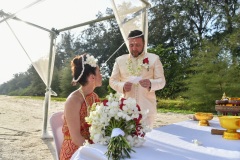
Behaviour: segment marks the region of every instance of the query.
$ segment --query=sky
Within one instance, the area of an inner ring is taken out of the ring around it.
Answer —
[[[74,0],[43,0],[38,3],[33,5],[26,9],[22,9],[38,1],[36,0],[23,0],[19,1],[13,0],[0,0],[0,11],[2,10],[6,13],[16,13],[16,16],[21,19],[41,26],[45,28],[49,29],[53,28],[60,29],[92,20],[96,19],[96,14],[100,11],[104,13],[107,7],[111,8],[111,0],[90,0],[86,1]],[[48,52],[49,48],[50,41],[48,32],[39,29],[26,24],[22,25],[22,24],[14,20],[9,19],[8,24],[4,22],[0,23],[0,56],[1,54],[0,63],[0,84],[4,83],[13,78],[14,74],[27,71],[27,70],[31,64],[31,60],[33,60],[43,52]],[[71,32],[77,33],[85,27],[80,27],[82,28],[72,30]],[[35,53],[29,58],[26,53]],[[8,26],[9,24],[15,34],[12,33]],[[18,40],[13,36],[16,35]],[[58,36],[57,41],[60,37],[62,36]],[[21,43],[19,45],[18,39]],[[1,20],[4,18],[0,18],[0,22]],[[37,12],[38,7],[39,11]]]

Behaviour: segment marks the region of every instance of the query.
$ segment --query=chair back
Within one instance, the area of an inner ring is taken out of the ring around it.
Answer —
[[[59,160],[59,157],[62,144],[64,137],[62,132],[63,120],[63,111],[58,111],[60,112],[53,113],[50,118],[50,125],[52,130],[54,142],[55,144],[55,152],[56,156],[55,154],[57,160]]]

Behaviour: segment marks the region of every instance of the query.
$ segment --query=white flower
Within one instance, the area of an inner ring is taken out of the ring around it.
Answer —
[[[149,65],[145,63],[146,64],[142,64],[143,67],[147,69],[149,68]]]
[[[202,142],[198,141],[200,140],[195,139],[191,141],[193,142],[193,143],[198,146],[202,145]]]
[[[91,56],[87,54],[86,57],[87,57],[85,62],[83,63],[88,64],[93,67],[96,67],[97,65],[98,60],[96,59],[91,55]]]
[[[90,136],[94,143],[105,144],[105,145],[109,143],[111,134],[108,130],[110,125],[115,125],[119,123],[124,123],[124,125],[121,129],[125,131],[125,136],[131,147],[132,146],[141,146],[145,142],[144,135],[151,130],[146,124],[145,120],[147,116],[146,115],[148,112],[144,110],[140,110],[139,106],[137,104],[135,99],[131,98],[125,99],[121,99],[121,95],[117,93],[118,94],[109,94],[107,97],[107,101],[102,101],[104,102],[95,104],[94,110],[90,110],[90,116],[85,118],[86,122],[91,125],[89,129]],[[134,135],[133,133],[134,130]]]
[[[86,141],[82,144],[85,146],[91,145],[90,144],[88,140],[84,140]]]
[[[127,62],[126,63],[129,74],[135,76],[139,76],[142,71],[142,68],[144,68],[148,70],[149,72],[149,62],[147,56],[145,59],[144,57],[137,59],[137,66],[133,66],[133,63],[131,58],[129,57]]]
[[[103,138],[102,134],[98,133],[96,133],[93,138],[93,142],[98,142]]]

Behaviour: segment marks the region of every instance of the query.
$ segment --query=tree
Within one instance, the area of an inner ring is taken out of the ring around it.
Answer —
[[[64,67],[60,72],[60,87],[61,91],[60,96],[62,97],[66,97],[72,92],[78,88],[78,86],[72,86],[71,84],[72,78],[70,64],[68,67]],[[70,63],[69,61],[68,64]]]
[[[160,58],[161,61],[163,65],[165,78],[166,80],[166,86],[161,90],[156,92],[156,95],[161,98],[175,98],[178,96],[178,92],[184,90],[183,81],[182,75],[180,74],[182,71],[182,64],[178,62],[178,56],[177,58],[176,54],[172,53],[172,48],[164,48],[162,47],[164,46],[160,45],[155,48],[148,49],[149,52],[157,54]]]
[[[61,40],[57,45],[56,53],[55,58],[55,67],[59,70],[60,70],[65,67],[65,66],[69,60],[71,58],[75,55],[79,53],[81,53],[80,49],[81,48],[75,47],[80,45],[76,42],[76,39],[72,33],[68,31],[69,32],[63,32],[65,33],[61,34]]]
[[[185,81],[188,89],[187,91],[183,92],[183,95],[192,101],[198,102],[201,106],[200,105],[202,111],[210,111],[208,110],[214,111],[214,100],[220,99],[224,92],[229,96],[233,96],[234,97],[238,95],[240,86],[237,80],[240,76],[239,71],[240,68],[231,63],[231,56],[223,45],[216,44],[216,42],[206,40],[201,44],[204,44],[195,51],[198,56],[194,57],[191,62],[192,67],[188,68],[195,74],[189,74],[187,80]]]
[[[105,75],[104,76],[103,78],[108,78],[109,74],[110,74],[116,57],[117,57],[128,52],[126,46],[124,46],[117,52],[112,57],[112,55],[124,42],[123,38],[121,34],[117,23],[115,19],[108,19],[108,20],[89,25],[89,28],[85,29],[78,38],[79,42],[79,47],[83,48],[85,52],[90,53],[96,57],[97,57],[99,61],[98,62],[100,66],[106,62],[108,60],[109,60],[106,64],[105,70],[101,70],[105,72],[101,74]],[[107,15],[112,15],[113,11],[109,8],[105,11]],[[101,18],[103,15],[100,11],[96,17]]]
[[[30,67],[27,72],[28,72],[31,84],[30,82],[30,84],[26,89],[24,95],[27,96],[31,95],[34,96],[44,96],[46,91],[46,86],[33,66],[30,66]]]

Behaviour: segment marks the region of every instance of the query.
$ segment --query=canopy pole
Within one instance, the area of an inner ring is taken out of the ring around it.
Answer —
[[[48,73],[48,77],[47,81],[45,97],[44,102],[44,107],[43,126],[42,135],[42,139],[51,138],[52,138],[52,134],[51,136],[47,131],[48,114],[51,98],[52,92],[51,88],[52,76],[51,74],[53,70],[54,61],[53,59],[55,55],[55,53],[53,53],[54,43],[55,38],[56,40],[56,35],[54,31],[54,29],[52,29],[53,31],[50,35],[51,39],[50,44],[50,51],[49,58]]]
[[[72,29],[87,25],[98,22],[113,18],[116,16],[113,15],[108,16],[104,17],[89,21],[79,24],[68,27],[61,29],[57,30],[60,32]]]
[[[45,31],[52,33],[53,31],[38,25],[32,23],[27,21],[22,20],[16,17],[13,17],[12,19],[20,21],[32,26],[36,27]],[[6,13],[1,10],[0,13],[0,15],[10,17],[10,15]]]
[[[40,2],[40,1],[44,1],[42,0],[36,0],[36,1],[19,10],[13,14],[9,15],[7,15],[9,16],[0,21],[0,23],[1,23],[11,18],[15,17],[15,15],[21,11],[31,7],[32,6]]]
[[[43,124],[42,135],[42,139],[52,138],[52,134],[51,136],[47,131],[48,114],[49,106],[51,97],[50,92],[51,92],[47,87],[44,100],[44,112],[43,121],[44,119]]]
[[[146,0],[140,0],[147,5],[149,7],[152,5]]]

